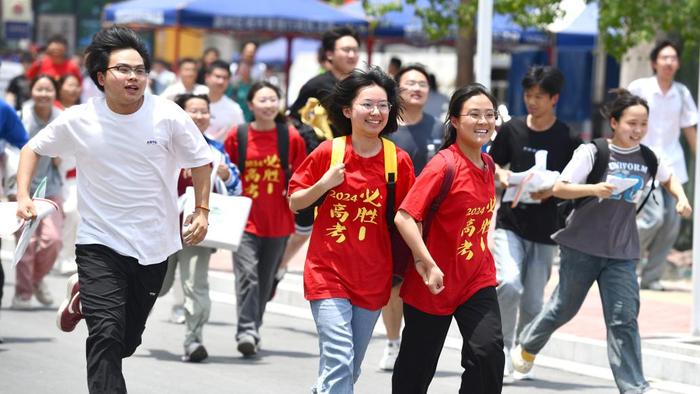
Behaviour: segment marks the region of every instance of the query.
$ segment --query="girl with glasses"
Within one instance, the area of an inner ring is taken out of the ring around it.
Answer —
[[[304,272],[304,285],[305,297],[309,301],[319,337],[320,354],[319,373],[314,389],[315,393],[352,393],[354,384],[360,375],[360,367],[381,309],[388,301],[391,289],[392,269],[392,251],[386,211],[388,195],[385,173],[385,143],[382,137],[397,130],[400,108],[397,85],[389,76],[376,67],[364,72],[356,69],[348,77],[337,83],[333,91],[323,102],[331,121],[342,135],[333,141],[325,141],[310,154],[292,178],[289,189],[291,210],[297,211],[315,204],[322,197],[312,232]],[[395,156],[397,171],[394,194],[397,207],[414,181],[413,168],[408,154],[397,147]],[[339,146],[344,149],[334,157],[342,156],[342,163],[331,165],[332,149]]]
[[[446,138],[441,150],[425,167],[401,205],[395,221],[398,228],[413,253],[416,264],[408,269],[400,293],[403,299],[405,324],[399,353],[394,369],[392,383],[393,393],[426,393],[433,376],[451,321],[455,319],[463,337],[462,360],[463,372],[460,393],[490,394],[501,392],[504,360],[500,315],[496,292],[495,264],[487,243],[488,233],[496,202],[492,159],[480,149],[488,142],[495,129],[496,100],[482,85],[472,84],[457,90],[451,98],[446,125]],[[438,209],[432,211],[431,206],[437,198],[443,198]]]

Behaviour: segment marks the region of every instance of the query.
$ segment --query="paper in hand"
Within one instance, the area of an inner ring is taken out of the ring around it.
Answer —
[[[32,199],[34,203],[37,214],[36,218],[26,221],[20,221],[20,226],[17,230],[23,227],[22,232],[17,241],[13,261],[13,266],[14,268],[23,256],[33,234],[41,220],[53,212],[58,210],[57,204],[52,201],[44,199],[46,187],[46,176],[41,182],[37,188]],[[14,205],[15,214],[17,209],[17,202],[3,203],[4,204],[10,204]]]

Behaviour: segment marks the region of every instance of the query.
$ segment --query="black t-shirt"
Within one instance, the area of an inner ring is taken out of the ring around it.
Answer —
[[[561,172],[569,162],[575,149],[582,142],[579,138],[571,136],[569,127],[557,119],[550,129],[540,132],[531,130],[527,125],[525,118],[513,118],[502,126],[497,135],[490,150],[490,154],[498,165],[503,166],[510,163],[510,170],[514,172],[524,171],[532,167],[535,163],[535,151],[544,150],[548,151],[547,162],[547,169]],[[552,197],[539,204],[527,204],[521,203],[512,209],[510,203],[501,204],[497,214],[496,228],[501,228],[513,231],[522,238],[539,243],[555,244],[549,236],[557,230],[557,199]]]
[[[290,111],[290,116],[300,122],[300,116],[298,112],[307,102],[308,98],[313,97],[322,100],[327,95],[331,93],[335,85],[338,80],[332,72],[328,71],[316,76],[303,85],[296,100],[289,109]]]
[[[30,87],[30,82],[23,73],[11,79],[7,88],[7,92],[14,94],[16,99],[15,102],[15,110],[21,110],[23,103],[31,98]]]
[[[428,145],[433,144],[440,144],[442,135],[441,133],[442,125],[431,115],[424,112],[421,121],[413,125],[400,125],[396,132],[387,135],[387,137],[399,147],[408,153],[413,163],[415,175],[419,175],[429,159]],[[434,146],[434,153],[440,146]]]

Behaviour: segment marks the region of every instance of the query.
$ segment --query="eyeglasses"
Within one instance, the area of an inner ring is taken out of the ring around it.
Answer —
[[[406,86],[406,87],[411,88],[417,86],[420,88],[426,88],[428,87],[428,83],[424,81],[407,80],[402,84]]]
[[[390,112],[392,105],[388,102],[384,102],[374,103],[366,102],[357,104],[358,108],[359,108],[364,112],[370,113],[375,109],[382,114],[386,114]]]
[[[132,72],[136,78],[141,79],[147,77],[147,72],[144,66],[131,67],[127,65],[119,64],[115,66],[109,67],[104,71],[110,70],[114,70],[117,75],[124,77],[130,77]]]
[[[467,116],[471,118],[472,120],[476,122],[483,118],[484,119],[489,122],[495,121],[498,117],[498,111],[489,110],[482,112],[474,110],[475,111],[470,111],[466,114],[460,114],[461,117]]]
[[[359,48],[355,47],[342,47],[337,49],[347,54],[353,53],[357,54],[359,52]]]

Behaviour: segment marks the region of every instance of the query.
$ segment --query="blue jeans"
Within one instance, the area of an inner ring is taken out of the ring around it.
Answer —
[[[497,229],[494,233],[494,243],[493,254],[496,266],[498,286],[497,291],[501,317],[504,345],[508,350],[513,347],[515,339],[525,326],[530,323],[543,308],[544,289],[550,277],[552,264],[558,246],[526,240],[512,231],[504,229]]]
[[[615,381],[621,394],[642,393],[650,387],[643,376],[640,338],[637,320],[639,309],[639,288],[635,271],[637,260],[618,260],[592,256],[561,245],[561,258],[559,274],[559,284],[543,309],[531,323],[524,328],[519,338],[522,348],[532,354],[538,353],[545,345],[554,331],[572,319],[577,313],[585,299],[588,291],[595,281],[598,285],[602,303],[607,333],[608,358]]]
[[[345,394],[353,392],[354,383],[359,378],[362,362],[381,310],[372,311],[352,305],[348,299],[335,298],[311,301],[311,308],[319,337],[320,358],[319,365],[319,374],[315,387],[315,392],[319,394]]]

